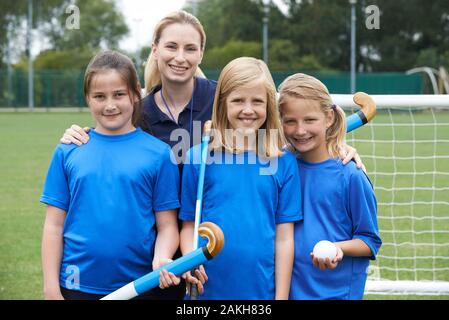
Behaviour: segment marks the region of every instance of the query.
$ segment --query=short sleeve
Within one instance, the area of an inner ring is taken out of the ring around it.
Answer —
[[[296,161],[294,157],[289,154],[286,154],[284,159],[279,158],[278,161],[285,160],[285,167],[282,171],[283,175],[279,178],[280,182],[280,188],[279,197],[276,215],[276,224],[299,221],[303,219],[303,214],[301,208],[302,199],[301,194],[300,178]]]
[[[179,170],[175,159],[171,152],[170,148],[167,146],[160,163],[159,169],[157,173],[157,179],[155,180],[153,202],[153,208],[155,212],[167,210],[176,209],[180,207],[179,200],[179,193],[180,183]]]
[[[70,193],[69,184],[65,167],[65,159],[63,150],[58,146],[55,150],[48,170],[44,186],[42,196],[41,194],[40,202],[59,208],[67,212],[69,208],[70,204]]]
[[[353,223],[353,238],[362,240],[368,245],[372,253],[370,259],[375,260],[378,251],[382,243],[381,238],[380,240],[377,218],[377,202],[373,188],[368,178],[363,171],[359,170],[351,174],[349,182],[349,206]]]

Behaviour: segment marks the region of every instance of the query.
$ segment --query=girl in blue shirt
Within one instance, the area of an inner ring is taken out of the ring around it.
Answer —
[[[42,244],[42,257],[44,280],[44,295],[46,299],[76,298],[81,299],[98,299],[170,261],[179,243],[177,216],[179,184],[179,172],[168,145],[135,127],[140,110],[140,87],[137,75],[131,60],[123,55],[110,50],[96,55],[88,65],[85,75],[84,93],[96,125],[89,133],[90,142],[82,147],[61,144],[57,146],[50,165],[41,199],[47,205]],[[173,275],[163,271],[160,283],[161,287],[178,284],[179,280]]]
[[[303,74],[296,74],[287,78],[280,86],[280,98],[279,102],[284,132],[290,146],[298,154],[298,164],[301,181],[302,207],[304,219],[295,225],[295,256],[290,293],[290,299],[362,299],[370,260],[375,258],[381,244],[377,220],[377,204],[372,184],[364,172],[357,169],[354,162],[344,166],[338,156],[339,149],[343,142],[346,131],[345,115],[342,109],[333,104],[327,88],[317,79]],[[328,240],[336,244],[337,254],[333,260],[315,257],[312,252],[314,245],[321,240]]]
[[[206,42],[206,35],[202,25],[196,17],[184,11],[180,10],[172,13],[160,20],[154,31],[151,51],[145,67],[145,95],[138,125],[144,131],[170,145],[180,169],[188,149],[201,141],[202,131],[204,122],[211,119],[212,109],[216,86],[216,81],[205,79],[199,67],[203,56]],[[82,128],[77,125],[72,125],[64,134],[60,141],[62,143],[72,143],[80,145],[89,141],[88,128]],[[185,286],[183,282],[178,286],[161,291],[156,287],[153,291],[156,299],[183,299],[185,292]],[[178,250],[175,259],[181,255]]]
[[[267,66],[261,60],[243,57],[231,61],[221,72],[217,87],[212,118],[212,135],[205,177],[203,198],[202,221],[211,221],[219,225],[225,234],[226,242],[220,254],[197,271],[198,280],[187,273],[183,275],[187,281],[198,285],[199,299],[288,299],[293,257],[293,223],[303,218],[300,209],[300,191],[296,160],[293,154],[281,150],[284,144],[281,125],[276,105],[276,90]],[[192,250],[196,195],[200,162],[200,144],[189,150],[183,171],[180,219],[184,220],[181,235],[181,250],[185,254]]]

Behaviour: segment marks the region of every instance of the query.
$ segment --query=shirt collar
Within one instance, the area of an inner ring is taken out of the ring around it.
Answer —
[[[193,94],[193,104],[192,109],[197,112],[201,110],[200,99],[201,101],[201,92],[198,87],[200,82],[198,78],[195,78],[195,88]],[[169,121],[165,117],[164,112],[158,110],[152,114],[151,120],[151,124],[153,125],[160,122]],[[156,103],[155,98],[156,93],[161,90],[162,86],[160,84],[153,87],[150,91],[148,95],[151,102],[152,107],[159,109]],[[185,109],[190,110],[192,104],[189,102]]]

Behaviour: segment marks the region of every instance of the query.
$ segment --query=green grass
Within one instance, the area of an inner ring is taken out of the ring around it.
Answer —
[[[0,215],[1,219],[0,230],[0,299],[42,299],[42,273],[40,255],[41,234],[45,213],[44,205],[38,202],[48,166],[54,149],[65,128],[74,123],[88,125],[92,123],[90,113],[0,113],[0,137],[1,141],[0,164]]]
[[[41,234],[46,210],[39,200],[48,166],[54,149],[65,129],[74,123],[85,126],[93,124],[89,113],[21,113],[0,113],[0,215],[1,219],[0,230],[0,299],[42,299],[42,273],[40,257]],[[437,144],[428,143],[402,144],[389,142],[393,137],[397,140],[412,140],[413,136],[418,140],[433,140],[435,135],[441,140],[449,140],[449,126],[403,127],[396,127],[394,131],[388,127],[376,126],[385,123],[390,123],[392,117],[395,123],[409,123],[412,119],[417,123],[433,122],[433,115],[427,112],[411,114],[406,113],[379,113],[375,119],[375,126],[367,126],[348,136],[348,142],[356,147],[364,160],[371,179],[376,187],[376,193],[379,203],[418,201],[434,201],[449,202],[448,191],[399,191],[394,194],[377,188],[406,187],[413,185],[424,187],[449,187],[449,175],[411,176],[407,175],[385,176],[374,173],[383,172],[412,172],[416,170],[433,171],[435,166],[437,171],[449,173],[449,159],[427,160],[398,160],[394,161],[378,159],[375,163],[369,155],[374,154],[387,157],[393,154],[402,157],[425,156],[436,154],[449,156],[449,142]],[[414,274],[408,272],[400,273],[383,269],[384,266],[392,266],[430,268],[449,268],[449,259],[424,259],[402,260],[385,258],[381,256],[424,256],[436,254],[445,257],[449,257],[449,245],[435,248],[410,246],[392,247],[387,243],[408,241],[423,242],[449,243],[449,234],[421,234],[401,233],[393,234],[384,231],[393,230],[449,230],[449,220],[432,221],[428,220],[420,220],[413,223],[405,219],[397,220],[385,219],[392,216],[398,217],[412,214],[417,217],[428,215],[449,217],[449,205],[439,205],[393,206],[379,205],[379,224],[382,238],[385,244],[381,249],[379,259],[371,265],[381,267],[380,274],[381,278],[398,279],[413,279]],[[386,296],[368,295],[365,299],[449,299],[449,296]],[[449,270],[439,272],[418,272],[420,279],[432,279],[449,281]],[[435,114],[439,123],[449,123],[449,112]],[[385,143],[370,144],[372,131],[376,140],[385,140]]]
[[[449,243],[449,116],[449,112],[440,112],[433,114],[427,111],[413,113],[407,112],[379,113],[374,120],[375,125],[362,128],[348,136],[348,143],[355,146],[362,157],[375,188],[378,201],[378,222],[383,244],[377,260],[371,264],[372,275],[391,280],[420,280],[449,281],[449,245],[431,246],[424,245],[425,243],[444,244]],[[408,188],[413,186],[427,189],[419,190],[398,190],[392,193],[391,188]],[[387,268],[422,269],[416,272],[406,270],[399,272]],[[446,157],[437,159],[424,159],[434,155]],[[392,123],[407,125],[401,126],[382,126]],[[445,268],[448,270],[432,271],[425,269]],[[415,172],[431,172],[424,175],[414,175]],[[443,218],[439,220],[424,218],[429,216]],[[384,158],[371,159],[373,154]],[[407,219],[406,216],[414,216],[416,220]],[[408,242],[421,244],[422,245],[407,244]],[[378,296],[369,296],[368,298],[378,298]],[[412,122],[420,126],[411,126]],[[431,234],[430,230],[439,231]],[[437,256],[442,258],[425,258]],[[433,206],[427,203],[436,202]],[[417,141],[412,144],[407,141]],[[414,205],[407,204],[415,201]],[[391,297],[396,299],[403,296]],[[432,142],[440,139],[438,143]],[[372,143],[373,137],[376,143]]]

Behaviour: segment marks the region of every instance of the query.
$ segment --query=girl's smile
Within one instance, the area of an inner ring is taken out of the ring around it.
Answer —
[[[332,116],[327,117],[324,113],[320,111],[319,102],[291,97],[287,97],[282,107],[282,121],[285,136],[295,149],[300,152],[301,156],[305,161],[312,162],[318,162],[323,161],[329,158],[329,154],[327,150],[326,137],[327,128],[331,125],[333,120]]]
[[[267,92],[265,87],[263,81],[257,80],[244,87],[232,91],[226,99],[227,111],[227,117],[232,129],[242,131],[242,133],[253,133],[260,128],[261,128],[266,120],[267,112]]]
[[[88,104],[91,110],[92,114],[96,121],[96,131],[105,134],[113,135],[122,134],[132,131],[134,127],[132,124],[132,116],[136,99],[133,100],[130,95],[129,90],[125,82],[117,71],[113,70],[101,72],[94,76],[87,98]]]

